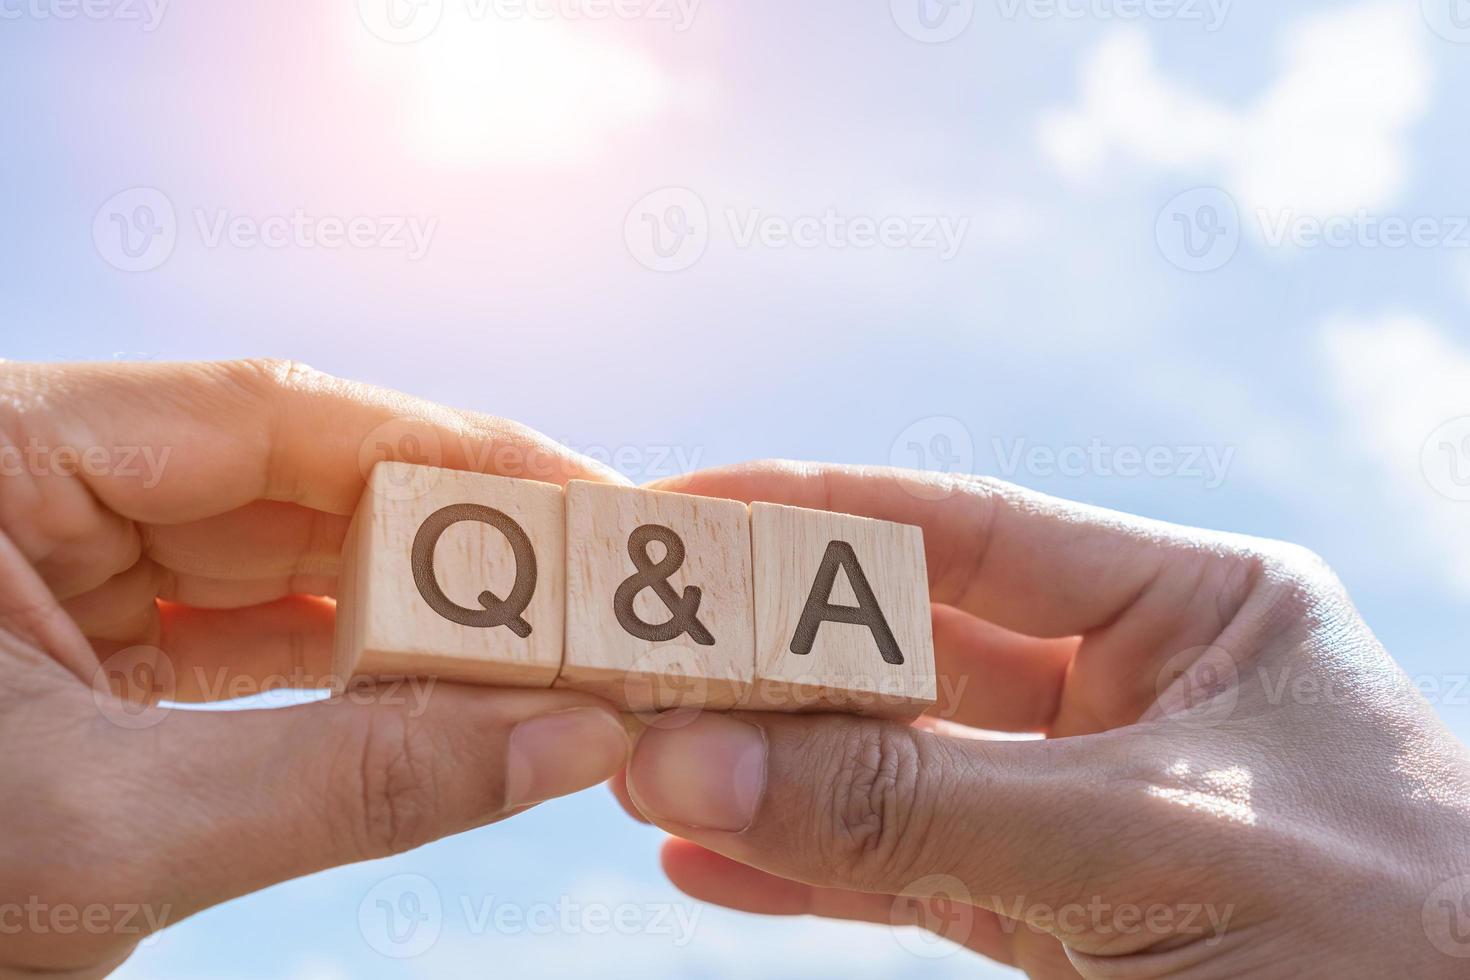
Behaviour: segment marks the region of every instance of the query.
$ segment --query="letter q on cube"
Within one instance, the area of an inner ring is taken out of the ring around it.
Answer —
[[[339,583],[334,673],[344,679],[360,674],[379,676],[434,676],[444,680],[501,686],[549,688],[561,668],[565,612],[565,527],[563,490],[550,484],[394,462],[380,462],[373,468],[344,545]]]

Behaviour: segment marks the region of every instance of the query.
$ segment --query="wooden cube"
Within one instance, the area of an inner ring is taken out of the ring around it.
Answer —
[[[519,687],[550,687],[560,670],[564,634],[565,588],[563,491],[549,484],[393,462],[375,465],[350,527],[344,548],[339,586],[334,673],[343,680],[359,673],[376,676],[434,676],[445,680]]]
[[[900,719],[916,717],[937,701],[927,574],[922,533],[919,528],[857,517],[756,502],[751,508],[756,626],[756,682],[742,708],[779,711],[841,711]]]
[[[635,711],[688,707],[719,709],[734,707],[748,692],[754,673],[754,624],[748,508],[741,502],[575,481],[567,487],[567,638],[564,662],[557,685],[588,692]]]

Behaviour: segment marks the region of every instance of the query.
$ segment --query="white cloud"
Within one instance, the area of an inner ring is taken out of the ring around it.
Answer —
[[[1390,316],[1375,320],[1339,319],[1327,323],[1321,335],[1326,372],[1344,418],[1344,445],[1359,447],[1364,459],[1374,467],[1388,504],[1385,516],[1400,515],[1418,551],[1437,563],[1456,591],[1470,596],[1470,500],[1452,498],[1470,474],[1470,445],[1463,440],[1470,427],[1444,428],[1447,422],[1470,415],[1470,350],[1425,320],[1408,316]]]
[[[1150,37],[1139,31],[1122,31],[1101,42],[1083,66],[1078,105],[1046,112],[1038,124],[1042,151],[1062,173],[1080,180],[1098,177],[1114,152],[1162,170],[1188,173],[1221,183],[1246,210],[1287,210],[1321,216],[1389,206],[1405,185],[1409,169],[1406,133],[1427,107],[1429,84],[1424,26],[1410,4],[1374,2],[1331,10],[1295,20],[1283,33],[1280,46],[1281,74],[1251,105],[1235,108],[1199,93],[1160,72]]]

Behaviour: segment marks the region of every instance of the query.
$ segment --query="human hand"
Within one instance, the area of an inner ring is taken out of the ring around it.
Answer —
[[[270,361],[199,364],[36,366],[0,362],[0,745],[0,977],[39,974],[84,977],[107,973],[149,932],[224,900],[309,872],[405,850],[516,813],[539,801],[594,785],[622,767],[628,745],[616,713],[596,698],[559,691],[474,690],[453,685],[353,687],[331,702],[271,711],[207,713],[146,706],[157,697],[197,702],[285,686],[330,686],[337,555],[371,463],[382,456],[555,482],[618,477],[523,427]]]
[[[697,473],[672,487],[687,492],[832,510],[923,526],[928,554],[942,719],[909,726],[841,716],[713,715],[650,729],[640,737],[619,792],[626,803],[671,834],[663,862],[673,882],[694,897],[753,912],[923,925],[1038,978],[1463,977],[1470,952],[1470,883],[1470,758],[1382,649],[1321,560],[1295,546],[1156,523],[1043,497],[996,481],[872,469],[758,464]],[[984,740],[971,729],[1046,734],[1045,741]]]

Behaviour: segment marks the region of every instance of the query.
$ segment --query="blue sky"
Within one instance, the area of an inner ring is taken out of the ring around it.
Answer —
[[[6,356],[29,359],[291,356],[325,370],[527,422],[580,449],[621,457],[632,477],[763,456],[963,466],[1064,496],[1180,522],[1296,540],[1330,559],[1381,638],[1461,737],[1470,737],[1464,621],[1470,590],[1470,200],[1462,94],[1470,83],[1470,14],[1464,0],[1311,2],[1044,0],[686,3],[630,3],[634,16],[574,16],[588,7],[549,0],[530,18],[514,3],[426,0],[389,20],[387,2],[100,0],[92,15],[67,17],[63,0],[0,0],[0,311]],[[756,919],[684,903],[659,877],[653,831],[634,826],[600,789],[397,859],[322,874],[207,912],[137,953],[125,977],[555,976],[593,960],[607,976],[991,975],[963,955],[922,960],[886,929]],[[441,898],[441,935],[421,957],[383,957],[358,919],[381,881],[419,874]],[[629,903],[697,916],[689,942],[649,926],[636,935],[590,935],[585,915],[544,935],[486,923],[484,908],[553,908],[562,902],[583,910]]]

